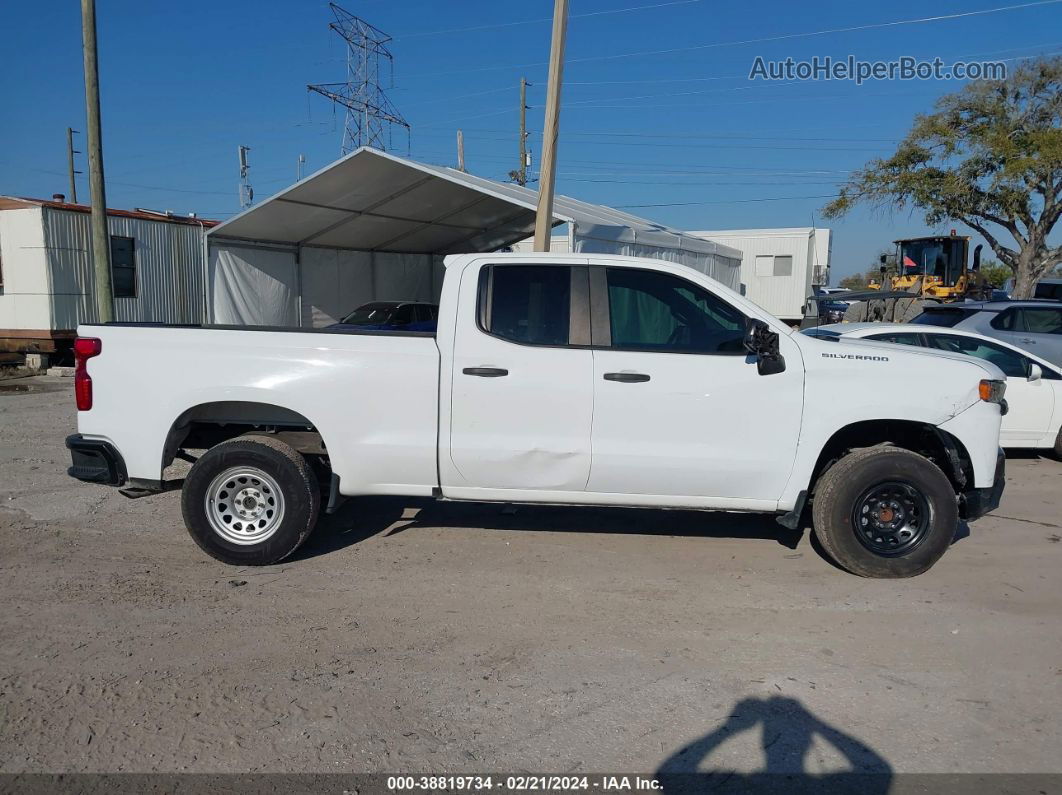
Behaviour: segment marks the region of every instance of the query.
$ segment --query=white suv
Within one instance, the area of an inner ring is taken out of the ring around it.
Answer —
[[[912,320],[914,324],[945,327],[974,332],[1002,341],[1035,354],[1056,365],[1062,366],[1062,302],[1032,300],[1025,301],[969,302],[926,306],[921,314]]]

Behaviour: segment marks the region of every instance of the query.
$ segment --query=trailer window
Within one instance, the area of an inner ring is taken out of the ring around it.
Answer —
[[[129,297],[136,297],[137,284],[135,262],[135,247],[134,238],[130,237],[110,236],[112,286],[112,290],[114,298]]]
[[[792,276],[793,268],[793,257],[790,255],[757,255],[755,259],[755,276],[760,277],[785,276]]]

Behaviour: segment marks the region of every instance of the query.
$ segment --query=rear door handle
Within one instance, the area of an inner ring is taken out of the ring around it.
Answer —
[[[624,371],[624,372],[605,373],[603,376],[605,380],[623,383],[633,383],[646,382],[650,380],[650,375],[642,373]]]
[[[469,367],[463,369],[463,373],[467,375],[492,378],[497,377],[508,376],[508,369],[492,367]]]
[[[1018,341],[1020,341],[1024,343],[1029,343],[1033,344],[1037,341],[1036,340],[1029,338],[1022,338]]]

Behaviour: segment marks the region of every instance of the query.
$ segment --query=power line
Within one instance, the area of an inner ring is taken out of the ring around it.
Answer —
[[[552,17],[501,23],[497,23],[459,28],[444,29],[411,33],[395,38],[396,41],[412,38],[449,34],[481,31],[548,22],[552,21]],[[687,5],[701,2],[701,0],[668,0],[670,1],[639,6],[569,15],[569,19],[574,19],[609,15],[681,5]]]
[[[600,136],[641,138],[686,139],[719,139],[760,140],[844,142],[858,141],[895,142],[899,138],[833,137],[797,137],[783,132],[776,136],[747,135],[739,132],[732,134],[705,134],[701,133],[679,134],[651,133],[632,131],[584,130],[584,131],[566,131],[565,136]],[[491,138],[481,134],[486,133],[508,134],[509,130],[495,129],[465,129],[466,133],[476,133],[477,137],[487,140],[509,141],[516,134]],[[444,137],[449,138],[449,134],[429,134],[422,137]],[[527,130],[531,134],[539,134],[538,130]],[[877,129],[879,124],[867,125]]]
[[[838,180],[823,182],[794,182],[768,181],[751,183],[747,181],[735,182],[705,181],[684,182],[678,183],[672,180],[645,180],[611,179],[578,178],[570,177],[560,174],[566,181],[579,183],[649,185],[666,185],[672,187],[688,187],[717,186],[740,187],[779,186],[830,186],[834,187],[838,184]]]
[[[830,195],[785,197],[771,197],[747,199],[733,199],[729,200],[647,204],[614,205],[618,209],[629,209],[652,208],[709,205],[720,204],[753,203],[775,201],[831,199],[838,197],[835,193]]]
[[[819,30],[740,40],[708,43],[690,46],[567,59],[566,64],[596,62],[654,55],[664,55],[718,48],[780,41],[909,25],[938,22],[1057,4],[1062,0],[1037,0],[1032,2],[957,13]],[[463,70],[437,71],[429,73],[417,73],[409,76],[435,76],[492,71],[508,69],[523,69],[546,65],[546,61],[522,64],[502,65]]]

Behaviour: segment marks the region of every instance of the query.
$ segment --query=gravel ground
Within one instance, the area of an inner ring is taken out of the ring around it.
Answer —
[[[640,510],[530,508],[357,499],[323,522],[298,558],[268,569],[233,569],[204,556],[184,532],[177,493],[137,500],[67,479],[63,437],[76,426],[70,380],[44,377],[19,381],[31,391],[0,391],[0,772],[41,771],[576,772],[676,770],[926,772],[1062,772],[1062,512],[1058,511],[1062,463],[1028,454],[1009,461],[1007,493],[998,512],[975,523],[931,572],[910,581],[870,581],[848,575],[824,560],[805,534],[786,533],[769,517]]]

